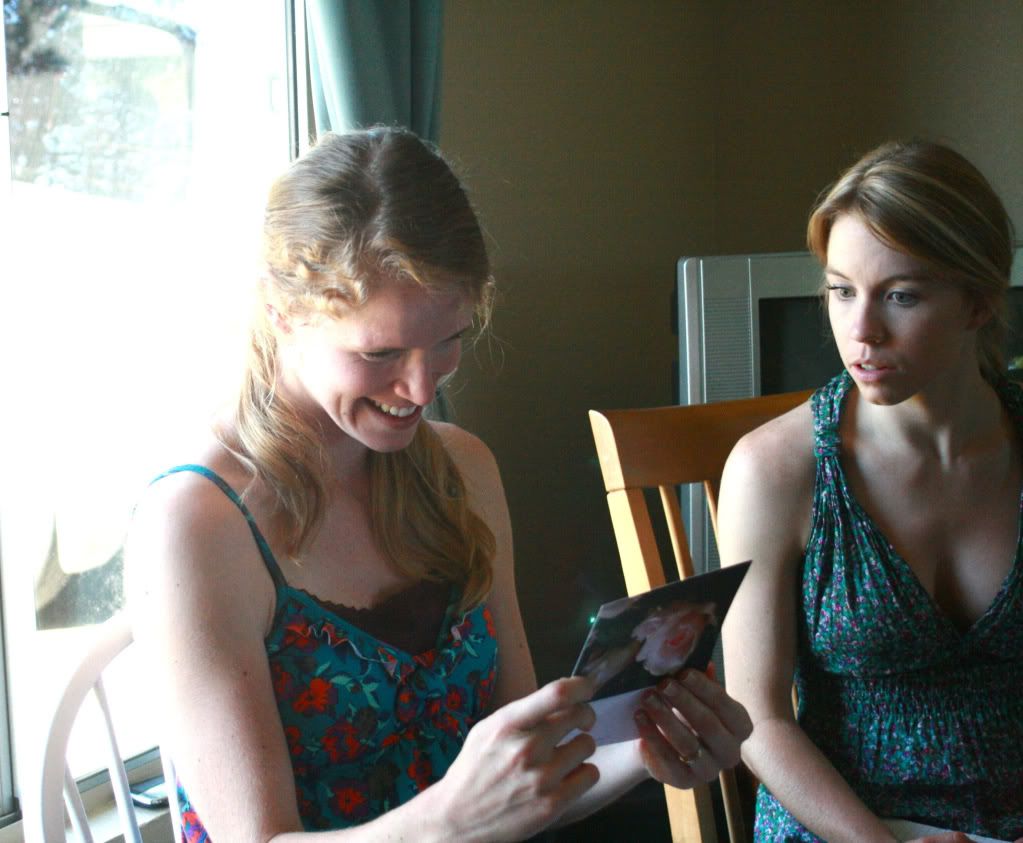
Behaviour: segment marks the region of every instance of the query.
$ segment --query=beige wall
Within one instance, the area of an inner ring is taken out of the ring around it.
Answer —
[[[801,249],[805,216],[817,192],[860,152],[890,135],[921,134],[947,139],[973,158],[1000,188],[1018,224],[1023,228],[1023,114],[1023,3],[1006,2],[750,2],[743,0],[613,2],[609,0],[450,0],[446,6],[442,146],[461,168],[485,223],[503,297],[496,318],[497,354],[481,346],[455,402],[457,419],[491,444],[503,469],[515,529],[520,597],[541,679],[567,672],[586,628],[586,611],[623,590],[586,415],[590,407],[654,405],[671,402],[675,344],[669,313],[676,261],[680,255]]]

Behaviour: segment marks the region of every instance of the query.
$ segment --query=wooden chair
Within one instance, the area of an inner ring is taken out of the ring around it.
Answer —
[[[40,801],[36,817],[26,812],[26,822],[31,826],[38,822],[39,828],[29,828],[28,840],[38,839],[50,843],[65,840],[65,806],[76,839],[88,843],[93,841],[81,795],[66,763],[67,747],[76,717],[86,697],[92,692],[102,713],[108,753],[108,768],[124,841],[142,843],[139,824],[129,790],[129,782],[118,744],[103,682],[103,674],[114,658],[131,645],[133,640],[129,623],[123,615],[118,615],[103,624],[82,660],[69,678],[59,699],[44,743],[39,788]],[[180,836],[173,768],[168,757],[164,754],[163,767],[168,786],[171,827],[176,836]]]
[[[726,459],[739,437],[808,399],[810,391],[698,405],[588,412],[591,424],[628,593],[639,594],[665,583],[664,569],[644,490],[658,488],[679,578],[693,575],[693,561],[680,511],[678,486],[691,483],[703,484],[714,530],[721,476]],[[683,790],[665,786],[671,832],[674,843],[717,843],[718,838],[709,786]],[[720,781],[730,841],[744,843],[751,838],[743,818],[734,770],[722,771]]]

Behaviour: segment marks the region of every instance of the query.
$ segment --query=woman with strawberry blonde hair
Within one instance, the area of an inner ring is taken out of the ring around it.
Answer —
[[[509,518],[497,466],[483,442],[457,427],[423,418],[440,385],[458,366],[463,339],[488,321],[494,285],[479,224],[461,185],[436,150],[405,130],[381,128],[323,138],[273,185],[264,219],[265,267],[248,365],[233,413],[220,419],[204,448],[153,483],[136,510],[127,548],[135,635],[153,655],[167,739],[176,767],[183,822],[188,840],[288,842],[314,830],[322,840],[518,840],[593,810],[650,775],[684,788],[712,778],[735,760],[749,726],[744,710],[705,676],[695,674],[653,693],[643,708],[640,740],[595,752],[588,680],[560,679],[538,690],[515,593]]]

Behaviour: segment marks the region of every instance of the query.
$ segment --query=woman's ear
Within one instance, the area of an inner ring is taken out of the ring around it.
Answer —
[[[967,329],[977,331],[991,320],[993,313],[988,305],[977,300],[973,300],[969,305],[970,311],[970,316],[967,325]]]

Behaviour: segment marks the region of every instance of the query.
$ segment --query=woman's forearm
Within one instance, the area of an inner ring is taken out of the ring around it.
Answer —
[[[895,837],[858,797],[844,779],[794,721],[781,719],[768,719],[755,723],[753,734],[743,745],[742,756],[748,767],[793,816],[813,833],[833,843],[873,841],[877,843],[893,843]]]
[[[315,836],[318,843],[374,843],[378,841],[414,843],[446,843],[453,839],[472,841],[472,837],[457,833],[453,825],[447,821],[443,811],[439,810],[432,788],[428,788],[422,793],[371,821],[348,829],[319,832],[291,832],[274,835],[266,843],[311,843],[311,837]]]

